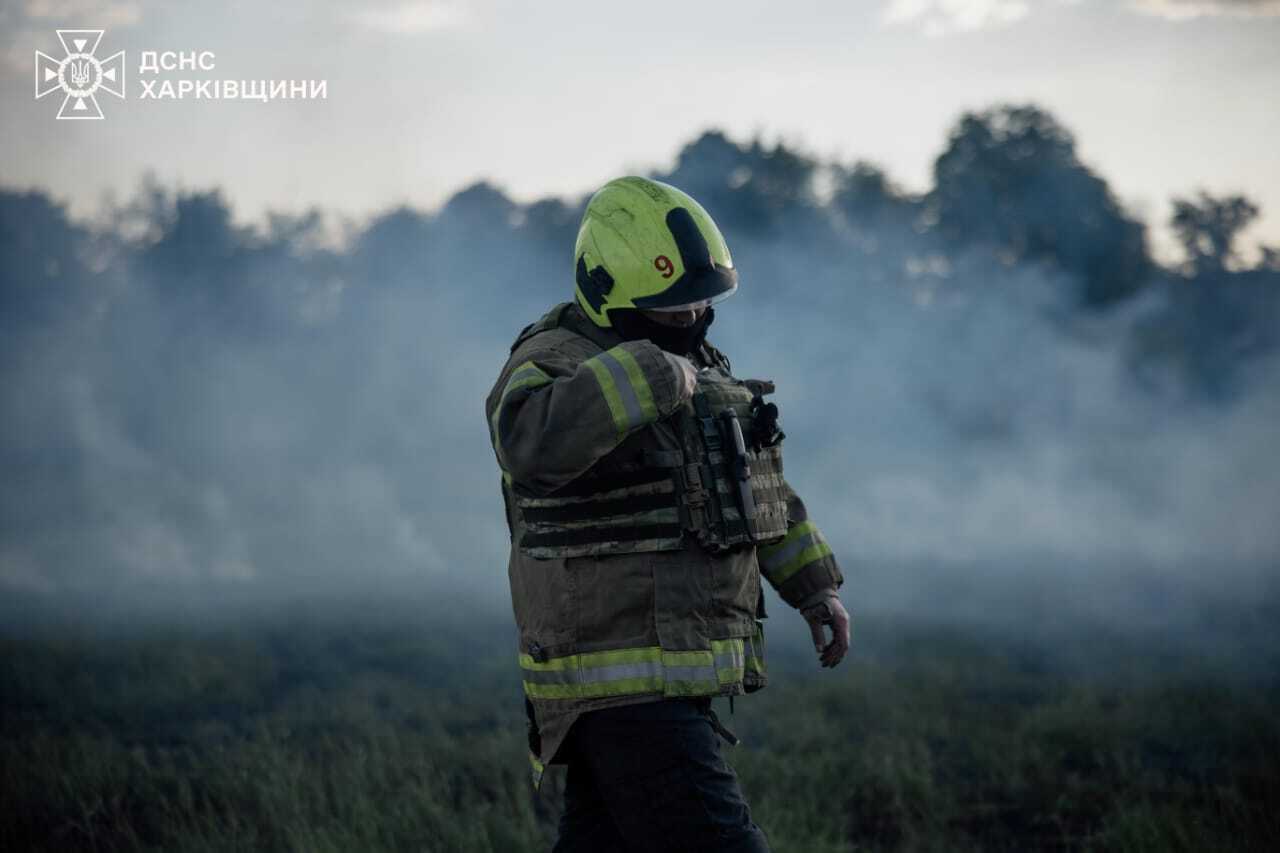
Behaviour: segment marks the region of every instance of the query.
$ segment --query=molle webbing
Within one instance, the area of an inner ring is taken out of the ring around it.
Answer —
[[[750,435],[754,427],[753,394],[747,386],[720,371],[712,370],[701,373],[698,390],[686,411],[684,429],[687,456],[698,459],[700,464],[682,469],[686,494],[696,496],[688,502],[689,524],[705,547],[720,549],[747,543],[763,543],[775,540],[786,533],[787,511],[780,446],[749,448],[746,455],[750,501],[748,505],[735,461],[736,451],[721,414],[728,409],[733,411],[744,433]],[[755,514],[750,518],[744,517],[744,509]]]
[[[680,522],[679,500],[668,470],[643,468],[616,473],[605,482],[589,480],[572,484],[552,497],[534,498],[517,496],[515,501],[524,526],[519,547],[530,556],[544,558],[631,553],[646,551],[679,550],[683,545],[683,529]]]

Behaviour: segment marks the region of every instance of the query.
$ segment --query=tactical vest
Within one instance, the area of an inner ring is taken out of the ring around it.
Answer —
[[[686,548],[686,535],[710,552],[775,541],[787,533],[787,508],[782,476],[781,432],[777,426],[777,407],[762,398],[775,390],[771,382],[733,378],[722,355],[707,345],[702,356],[713,365],[699,370],[695,395],[678,412],[632,436],[580,478],[548,496],[523,495],[517,487],[510,492],[513,539],[522,552],[535,559],[679,550]],[[517,341],[517,345],[540,329],[530,329]],[[573,328],[601,344],[590,331]]]

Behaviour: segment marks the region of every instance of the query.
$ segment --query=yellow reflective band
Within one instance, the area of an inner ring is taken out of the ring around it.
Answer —
[[[734,653],[735,651],[740,653],[743,647],[743,639],[739,638],[724,640],[711,640],[711,648],[713,655],[718,657],[724,655]]]
[[[531,361],[526,361],[517,367],[510,375],[502,395],[503,400],[511,393],[521,388],[541,385],[550,383],[552,379],[549,375]]]
[[[685,667],[712,666],[714,662],[712,651],[680,651],[664,652],[662,658],[664,665],[674,667],[681,666]]]
[[[657,410],[650,387],[638,363],[625,348],[620,345],[588,359],[584,363],[594,374],[599,384],[619,436],[623,436],[636,428],[657,420]]]
[[[827,543],[822,542],[805,549],[793,559],[776,571],[772,577],[775,583],[781,584],[810,564],[815,563],[824,558],[831,556],[833,552]]]
[[[610,350],[609,354],[616,358],[623,368],[635,393],[644,422],[649,423],[657,420],[658,414],[650,386],[640,366],[632,354],[627,350],[619,346]]]
[[[534,699],[562,700],[577,699],[604,698],[614,696],[663,692],[663,682],[660,676],[581,684],[538,684],[524,681],[525,694]]]
[[[805,521],[793,526],[784,539],[776,544],[759,549],[758,556],[762,571],[776,585],[784,582],[809,564],[832,555],[832,551],[817,527],[812,521]]]
[[[691,681],[687,680],[669,681],[663,686],[663,696],[682,697],[693,697],[715,695],[719,689],[718,681],[711,679],[703,679],[705,680]]]
[[[525,388],[538,387],[552,383],[553,378],[531,361],[526,361],[520,365],[510,374],[501,396],[492,416],[491,423],[492,432],[496,441],[499,437],[498,426],[502,410],[509,396],[514,392]]]
[[[529,758],[531,766],[531,777],[533,786],[536,792],[539,788],[545,768],[543,763],[536,754],[531,751],[529,754]]]
[[[667,696],[695,696],[716,695],[723,686],[741,680],[744,666],[744,640],[715,641],[712,650],[665,651],[656,646],[577,654],[537,662],[527,653],[519,656],[525,691],[530,698],[549,700],[587,699],[636,694],[657,693]]]
[[[765,675],[764,648],[764,635],[762,626],[758,624],[756,634],[746,643],[745,654],[745,671]]]
[[[542,662],[537,661],[527,654],[521,654],[519,658],[521,667],[528,671],[559,671],[609,666],[662,660],[662,649],[657,646],[650,646],[599,652],[583,653],[555,658]]]
[[[762,562],[774,560],[777,555],[785,550],[788,544],[817,530],[816,525],[811,521],[807,520],[798,523],[791,527],[784,538],[777,543],[759,548],[758,552]]]
[[[595,358],[585,360],[584,364],[590,368],[596,377],[618,433],[623,436],[627,431],[628,425],[628,419],[613,378],[607,368]]]
[[[743,639],[736,638],[727,640],[713,640],[711,644],[713,653],[717,679],[720,684],[731,684],[743,679],[745,668],[745,644]]]

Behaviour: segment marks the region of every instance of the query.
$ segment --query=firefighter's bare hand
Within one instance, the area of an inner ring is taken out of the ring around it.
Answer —
[[[850,648],[850,617],[838,596],[832,595],[822,602],[802,611],[802,615],[809,624],[815,648],[822,666],[828,668],[836,666],[844,657]],[[827,639],[824,626],[829,626],[831,630],[831,638]]]
[[[663,354],[677,375],[677,391],[678,397],[682,402],[692,397],[696,388],[697,378],[697,370],[690,360],[681,356],[665,352]]]

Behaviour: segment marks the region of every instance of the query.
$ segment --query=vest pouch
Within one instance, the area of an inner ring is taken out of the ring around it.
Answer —
[[[699,371],[696,394],[685,408],[682,428],[687,458],[699,460],[699,480],[709,495],[694,532],[702,546],[714,551],[772,541],[785,535],[787,522],[785,489],[782,477],[781,433],[776,429],[776,407],[762,408],[761,395],[774,391],[772,383],[755,380],[737,380],[719,367]],[[770,447],[756,444],[762,431],[773,437]],[[767,412],[771,420],[766,424],[757,422],[760,412]]]

